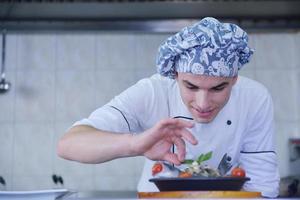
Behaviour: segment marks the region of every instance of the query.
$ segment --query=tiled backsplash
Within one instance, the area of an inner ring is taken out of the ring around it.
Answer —
[[[53,173],[64,177],[65,187],[81,190],[115,190],[118,184],[118,190],[135,190],[143,164],[143,158],[126,158],[99,165],[88,165],[63,160],[57,157],[55,150],[58,139],[75,121],[88,116],[91,112],[140,79],[155,73],[155,59],[158,46],[169,34],[116,33],[30,34],[8,34],[7,41],[7,78],[12,84],[11,92],[0,95],[0,175],[5,178],[8,190],[39,189],[58,187],[53,183],[51,177]],[[250,43],[256,51],[252,61],[241,70],[241,74],[257,80],[266,85],[273,97],[275,108],[277,149],[279,158],[281,176],[286,176],[290,174],[288,157],[287,141],[290,136],[300,136],[300,33],[261,33],[259,34],[250,34]]]

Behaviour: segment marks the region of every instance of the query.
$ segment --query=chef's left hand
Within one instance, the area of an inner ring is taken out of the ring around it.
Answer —
[[[185,140],[190,143],[196,145],[197,141],[191,132],[186,129],[188,128],[192,128],[194,124],[190,122],[179,119],[165,119],[158,122],[155,126],[136,136],[133,143],[131,143],[131,146],[134,146],[135,150],[139,155],[143,155],[148,158],[152,160],[156,160],[167,161],[176,165],[180,165],[185,159],[186,149]],[[171,149],[174,144],[177,149],[177,153],[172,153]]]

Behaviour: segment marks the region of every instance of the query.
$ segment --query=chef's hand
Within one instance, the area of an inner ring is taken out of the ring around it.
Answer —
[[[196,139],[186,128],[192,128],[194,124],[190,122],[179,119],[165,119],[158,122],[155,126],[136,136],[134,143],[135,148],[139,155],[143,155],[148,158],[152,160],[162,160],[170,162],[176,165],[180,165],[182,161],[183,162],[185,158],[186,150],[185,140],[189,142],[194,145],[196,145],[198,141]],[[173,153],[171,150],[173,143],[177,148],[177,153]]]

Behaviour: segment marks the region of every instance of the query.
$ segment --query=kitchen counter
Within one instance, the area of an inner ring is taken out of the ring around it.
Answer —
[[[111,200],[111,199],[120,200],[135,200],[138,198],[115,198],[117,199],[113,198],[78,198],[74,197],[76,198],[70,197],[72,198],[68,198],[64,200],[102,200],[106,199]],[[275,199],[284,200],[297,200],[295,199],[299,200],[300,198],[277,198]],[[255,200],[268,200],[271,198],[255,198]],[[222,200],[220,199],[228,200],[228,198],[218,198],[215,200]],[[254,199],[250,199],[243,198],[243,199],[240,200],[252,200]],[[171,199],[174,200],[183,200],[181,199]],[[162,200],[167,200],[165,199],[159,199]],[[235,198],[233,199],[237,199],[239,198]],[[150,199],[153,200],[155,199]],[[145,200],[144,198],[143,200]]]
[[[71,198],[84,199],[137,199],[137,191],[87,191],[81,192],[77,192],[71,195],[68,199]]]
[[[81,192],[75,193],[71,195],[66,198],[62,198],[65,200],[102,200],[106,199],[123,200],[134,200],[138,199],[137,192],[135,191],[92,191],[88,192]],[[277,198],[275,199],[285,200],[298,199],[300,200],[300,197],[294,198],[290,198],[284,197],[286,198]],[[257,200],[267,200],[270,198],[254,198]],[[228,198],[214,198],[217,199],[230,199]],[[172,200],[178,200],[180,199],[172,198]],[[240,199],[247,200],[247,198],[246,198],[241,198]],[[249,198],[249,200],[253,200],[253,198]],[[155,199],[156,198],[151,198],[151,200]],[[234,198],[234,199],[238,199],[240,198]],[[211,199],[213,198],[208,198]]]
[[[115,200],[139,200],[137,191],[97,191],[77,192],[73,190],[59,189],[51,189],[49,190],[44,190],[22,191],[0,191],[0,200],[18,200],[22,199],[23,200],[42,199],[53,200],[57,197],[57,200],[102,200],[106,199]],[[219,200],[222,199],[226,200],[231,199],[241,199],[245,200],[246,199],[252,200],[255,198],[249,198],[249,196],[242,198],[232,198],[230,197],[224,198],[224,196],[219,197],[211,196],[202,196],[202,192],[199,198],[198,194],[199,195],[196,191],[196,195],[188,196],[177,196],[171,200],[182,199],[215,199]],[[158,199],[167,200],[167,198],[171,199],[167,196],[162,196],[165,198],[161,198],[161,196],[151,196],[151,200]],[[298,197],[294,198],[276,198],[279,199],[285,200],[294,199],[300,199],[299,195]],[[144,200],[148,199],[150,200],[149,195],[143,196],[139,193],[140,196],[144,197]],[[254,199],[263,200],[268,200],[268,198],[263,198],[259,197]]]

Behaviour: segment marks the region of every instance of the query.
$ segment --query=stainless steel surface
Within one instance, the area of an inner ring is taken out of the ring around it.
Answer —
[[[74,198],[78,198],[97,199],[126,199],[130,198],[133,199],[137,198],[137,191],[80,191],[82,192],[78,192],[70,197]]]
[[[133,0],[109,0],[103,1],[91,0],[87,1],[79,0],[74,1],[66,0],[17,0],[7,1],[1,1],[0,12],[0,17],[9,17],[11,19],[95,19],[160,19],[197,18],[209,15],[230,18],[234,17],[243,18],[260,18],[271,19],[286,17],[290,18],[299,17],[300,11],[299,12],[300,1],[290,0],[204,0],[145,0],[141,1]]]
[[[112,20],[99,20],[91,21],[87,20],[81,21],[63,21],[32,21],[28,20],[24,21],[6,21],[0,22],[0,29],[5,28],[11,32],[28,32],[37,31],[41,32],[46,31],[69,31],[73,32],[74,30],[79,31],[122,31],[145,32],[168,33],[178,32],[182,28],[195,22],[197,20],[189,19],[178,19],[176,20]]]
[[[236,20],[247,28],[252,29],[275,29],[287,28],[291,29],[300,28],[300,1],[290,0],[222,0],[218,1],[214,0],[148,0],[141,1],[133,0],[108,0],[104,1],[96,0],[85,1],[81,0],[74,1],[66,0],[23,0],[15,1],[12,0],[8,1],[0,1],[0,28],[9,26],[9,30],[106,30],[110,30],[159,31],[174,32],[173,25],[170,23],[162,25],[159,21],[186,20],[189,24],[188,20],[197,20],[206,16],[213,16],[223,20]],[[149,22],[145,25],[142,23]]]

